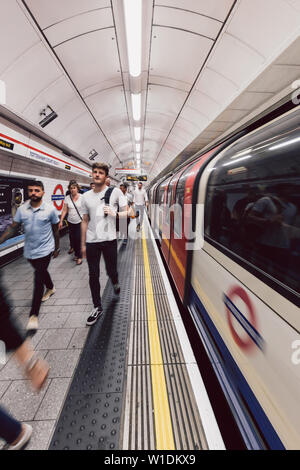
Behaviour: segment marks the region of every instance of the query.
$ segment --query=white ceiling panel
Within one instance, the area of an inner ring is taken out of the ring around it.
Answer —
[[[84,157],[88,159],[90,151],[94,149],[98,152],[98,156],[97,156],[95,161],[106,161],[109,163],[115,156],[111,148],[104,137],[98,132],[86,138],[82,143],[78,145],[78,152]],[[92,161],[88,160],[91,165]]]
[[[237,39],[227,34],[224,34],[221,41],[218,44],[211,57],[208,62],[208,67],[214,70],[229,80],[230,80],[238,86],[245,82],[249,82],[251,77],[254,77],[257,72],[261,67],[264,59],[261,55],[241,42]]]
[[[145,140],[147,140],[154,139],[156,143],[162,142],[166,139],[165,138],[166,135],[164,131],[159,129],[159,128],[156,129],[152,127],[150,129],[146,128],[145,129],[144,136]]]
[[[90,116],[88,112],[84,113],[77,118],[73,120],[71,124],[70,124],[64,129],[62,133],[59,134],[58,138],[67,144],[71,148],[75,148],[80,145],[83,141],[93,133],[97,132],[97,127],[95,123]]]
[[[234,100],[230,106],[231,109],[239,109],[243,110],[244,109],[248,110],[253,109],[258,107],[269,98],[272,96],[272,93],[255,93],[245,92],[235,100]]]
[[[195,88],[204,94],[211,97],[214,101],[221,104],[231,96],[235,94],[238,90],[237,85],[222,75],[222,73],[218,73],[214,70],[210,69],[209,67],[205,67],[196,83]]]
[[[0,9],[1,13],[0,44],[0,55],[1,59],[0,64],[0,75],[24,53],[40,41],[36,33],[30,24],[26,20],[24,14],[16,2],[11,0],[1,0],[1,5]]]
[[[151,70],[150,71],[150,86],[155,85],[159,85],[176,89],[186,92],[187,95],[190,90],[190,84],[181,81],[175,80],[171,77],[167,77],[157,76],[153,74]]]
[[[218,19],[220,21],[224,21],[230,10],[230,9],[234,2],[233,0],[196,0],[155,0],[155,5],[162,5],[177,8],[193,11],[214,18]]]
[[[146,128],[155,128],[160,129],[165,132],[165,133],[169,131],[174,122],[174,117],[160,113],[147,112],[146,124]]]
[[[162,113],[168,115],[177,115],[183,104],[187,96],[185,92],[177,89],[163,86],[151,85],[148,90],[147,105],[147,111],[152,113],[157,112]]]
[[[207,95],[195,89],[191,94],[187,102],[187,106],[189,106],[197,110],[198,110],[210,119],[216,116],[217,113],[221,111],[221,105],[215,101],[213,97]]]
[[[127,114],[122,114],[124,115],[118,115],[110,117],[109,119],[103,120],[100,123],[102,129],[108,137],[112,134],[119,130],[121,128],[127,128],[128,136],[130,143],[131,141],[131,137],[128,125],[128,118]]]
[[[299,35],[292,45],[281,54],[276,61],[277,64],[281,64],[293,65],[297,64],[300,65],[300,53],[299,55],[300,47],[300,32]],[[299,0],[299,4],[300,4],[300,0]]]
[[[104,120],[121,115],[127,114],[127,111],[123,87],[116,87],[111,89],[105,90],[101,92],[86,98],[85,100],[91,110],[99,123]],[[128,125],[128,121],[127,119],[126,125]]]
[[[194,127],[198,129],[198,133],[205,127],[208,125],[210,121],[208,116],[204,115],[205,109],[204,112],[202,110],[193,108],[189,106],[186,106],[181,114],[181,118],[185,119],[187,122],[191,123]]]
[[[286,0],[287,4],[288,3],[294,8],[299,11],[300,11],[300,0]]]
[[[54,82],[63,74],[43,44],[40,42],[28,50],[16,60],[12,66],[0,77],[6,84],[7,94],[7,105],[21,114],[31,101],[40,94],[43,89],[47,88],[50,84]]]
[[[192,127],[189,122],[183,119],[179,118],[176,123],[172,130],[169,137],[168,138],[168,143],[176,141],[179,145],[183,145],[184,147],[183,148],[192,140],[198,135],[198,133],[196,129]]]
[[[60,116],[60,110],[65,111],[65,107],[67,103],[74,99],[75,94],[73,89],[67,80],[65,76],[61,76],[53,83],[48,87],[41,91],[41,93],[24,109],[23,113],[26,118],[33,122],[38,123],[41,119],[39,113],[46,105],[50,105]],[[53,121],[52,124],[56,123],[56,121]]]
[[[165,7],[157,6],[154,10],[154,25],[162,26],[166,26],[196,33],[196,34],[205,36],[215,40],[223,24],[211,18],[197,14],[193,12]]]
[[[26,3],[35,16],[41,27],[43,29],[64,20],[89,11],[101,8],[110,7],[110,0],[62,0],[26,0]]]
[[[196,136],[207,126],[210,121],[203,116],[203,114],[201,114],[196,110],[189,107],[185,107],[183,114],[182,112],[179,118],[180,122],[185,122],[184,127],[189,127],[191,134],[195,135]]]
[[[90,33],[76,38],[61,45],[56,48],[57,53],[79,90],[83,90],[93,85],[107,81],[115,77],[120,67],[116,42],[112,37],[114,37],[114,29],[107,29]]]
[[[268,68],[262,75],[249,86],[248,91],[263,92],[268,93],[266,92],[278,93],[282,89],[292,85],[293,81],[299,79],[300,75],[300,66],[274,65]]]
[[[150,66],[151,74],[167,77],[171,77],[176,80],[182,81],[192,85],[201,67],[204,62],[213,43],[213,41],[209,39],[190,33],[174,29],[162,27],[153,27],[152,36],[153,37],[152,44]]]
[[[242,1],[228,28],[227,32],[238,38],[242,41],[261,54],[266,58],[274,53],[286,40],[293,31],[299,28],[300,18],[300,12],[296,13],[295,9],[287,4],[285,0],[251,0],[251,1]]]
[[[49,124],[46,129],[48,133],[54,137],[59,138],[68,127],[81,116],[86,114],[86,108],[79,98],[73,94],[73,98],[67,103],[63,106],[59,108],[54,108],[58,115],[58,117]]]
[[[85,34],[85,33],[114,26],[113,21],[112,13],[110,8],[106,8],[95,11],[91,11],[68,19],[54,25],[46,30],[45,34],[50,43],[54,47],[63,42],[71,39],[77,36]]]
[[[249,111],[247,110],[241,110],[227,109],[219,115],[217,119],[219,120],[217,121],[232,122],[237,122],[243,118],[243,117],[249,113]]]

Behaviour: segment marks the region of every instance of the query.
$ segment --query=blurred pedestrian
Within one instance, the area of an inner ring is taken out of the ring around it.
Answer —
[[[23,368],[26,378],[30,380],[32,387],[36,390],[40,390],[46,381],[49,371],[49,365],[43,360],[35,356],[33,348],[29,340],[24,338],[17,326],[12,319],[9,304],[5,296],[0,277],[0,339],[5,345],[6,351],[15,351],[15,358]],[[11,416],[4,408],[0,407],[0,437],[6,441],[5,450],[20,450],[29,442],[32,432],[32,427],[26,423],[22,423]]]
[[[55,288],[49,273],[48,268],[52,255],[55,259],[59,253],[59,233],[58,229],[59,217],[54,207],[42,200],[45,193],[42,181],[32,181],[28,183],[28,190],[29,200],[18,208],[13,222],[0,237],[0,244],[4,242],[9,238],[13,237],[23,222],[25,232],[24,255],[28,260],[34,269],[34,289],[29,321],[26,328],[29,334],[34,334],[38,328],[38,318],[41,302],[49,299],[55,292]],[[43,296],[44,286],[47,288]]]
[[[137,218],[136,219],[137,226],[136,230],[139,232],[141,227],[143,223],[144,212],[145,206],[148,207],[148,198],[147,193],[143,187],[142,183],[140,182],[138,183],[138,187],[133,193],[133,200],[135,212],[139,214]]]
[[[71,180],[68,187],[70,194],[66,196],[62,212],[60,217],[59,228],[60,230],[63,225],[63,221],[66,215],[67,215],[68,224],[69,230],[70,246],[74,248],[76,265],[82,265],[81,246],[81,231],[82,213],[82,209],[81,205],[83,196],[79,192],[80,188],[78,184],[75,180]]]

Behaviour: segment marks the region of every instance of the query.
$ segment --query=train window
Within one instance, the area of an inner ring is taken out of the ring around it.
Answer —
[[[174,203],[174,233],[177,239],[182,239],[182,221],[184,206],[185,187],[187,178],[189,173],[190,165],[183,171],[180,177],[177,184]]]
[[[225,248],[226,254],[236,256],[241,260],[245,260],[247,268],[254,268],[255,274],[274,287],[274,281],[279,287],[279,291],[298,304],[299,298],[300,274],[299,270],[300,254],[300,133],[298,129],[296,138],[295,132],[285,133],[284,138],[280,137],[277,142],[262,143],[256,148],[247,151],[242,155],[236,157],[236,163],[230,154],[221,158],[213,171],[209,181],[207,194],[205,220],[205,236],[217,244],[220,249]]]

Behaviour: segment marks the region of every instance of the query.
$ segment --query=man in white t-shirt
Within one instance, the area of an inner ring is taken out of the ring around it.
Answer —
[[[82,211],[83,215],[82,228],[82,256],[87,258],[89,269],[89,279],[94,308],[87,320],[87,325],[93,325],[103,313],[101,301],[99,276],[100,274],[100,261],[102,252],[104,257],[107,273],[111,280],[116,294],[120,294],[120,287],[118,283],[117,260],[117,250],[116,217],[117,213],[120,218],[127,217],[127,200],[124,196],[119,188],[111,188],[107,187],[106,183],[109,167],[104,163],[94,163],[92,167],[92,174],[95,185],[94,189],[86,192],[83,196],[82,201]],[[105,201],[105,195],[108,190],[110,193],[109,202]]]
[[[136,214],[138,211],[140,215],[136,218],[137,226],[137,231],[140,231],[140,229],[143,223],[145,204],[147,208],[148,206],[148,197],[146,192],[143,188],[141,182],[138,183],[138,187],[133,193],[133,201]]]

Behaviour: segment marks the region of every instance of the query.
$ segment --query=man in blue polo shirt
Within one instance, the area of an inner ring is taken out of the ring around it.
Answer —
[[[13,223],[6,230],[0,238],[0,244],[4,242],[9,238],[13,237],[23,222],[25,232],[24,255],[34,268],[34,290],[29,321],[27,328],[28,332],[35,333],[38,327],[38,316],[41,302],[50,299],[48,298],[56,292],[48,270],[52,254],[55,259],[59,253],[59,234],[58,229],[59,217],[54,207],[47,203],[43,202],[44,188],[42,181],[33,181],[28,183],[28,190],[29,200],[25,202],[22,206],[18,208]],[[43,297],[44,285],[46,286],[46,291]]]

